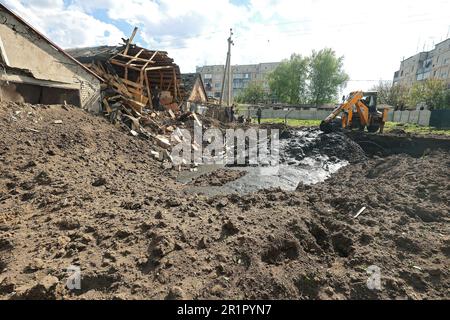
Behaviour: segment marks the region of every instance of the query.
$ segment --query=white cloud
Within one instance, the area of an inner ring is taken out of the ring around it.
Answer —
[[[367,80],[392,79],[402,57],[409,57],[419,50],[432,48],[433,43],[445,38],[449,29],[450,2],[446,0],[430,0],[425,3],[420,0],[379,0],[375,2],[367,0],[334,1],[330,0],[249,0],[240,5],[228,0],[203,1],[199,0],[130,0],[126,1],[108,0],[72,0],[68,6],[61,0],[0,0],[10,6],[59,44],[66,47],[117,43],[124,34],[115,26],[140,26],[140,44],[148,47],[167,51],[181,67],[183,72],[193,72],[196,65],[211,64],[224,64],[229,28],[233,26],[235,43],[232,58],[232,64],[255,63],[280,60],[295,52],[307,55],[314,49],[318,50],[325,47],[331,47],[340,55],[345,55],[345,66],[352,80]],[[350,83],[348,89],[367,89],[374,81],[356,81]],[[99,10],[110,20],[106,23],[94,17]]]
[[[65,7],[63,0],[0,0],[2,2],[38,30],[46,35],[55,43],[65,48],[91,46],[101,44],[116,45],[124,35],[116,26],[101,21],[88,14],[83,11]]]

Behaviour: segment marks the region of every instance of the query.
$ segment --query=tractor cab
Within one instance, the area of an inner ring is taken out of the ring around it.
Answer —
[[[340,128],[355,129],[362,131],[366,128],[368,132],[383,132],[384,125],[387,120],[387,109],[379,110],[377,109],[378,99],[378,93],[375,91],[362,92],[362,91],[351,92],[346,101],[338,107],[321,123],[320,128],[324,133],[332,132],[339,126]]]
[[[370,92],[365,92],[363,93],[363,97],[361,100],[368,108],[369,109],[369,113],[371,113],[373,114],[377,112],[378,94],[376,91],[368,91]]]

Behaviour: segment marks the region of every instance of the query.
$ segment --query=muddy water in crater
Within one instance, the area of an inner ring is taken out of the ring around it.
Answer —
[[[294,191],[300,183],[308,185],[314,184],[324,181],[341,168],[349,165],[349,148],[352,153],[354,147],[357,153],[362,152],[353,141],[340,134],[324,135],[317,129],[305,129],[288,132],[287,138],[280,140],[280,164],[275,167],[256,167],[252,166],[242,167],[226,167],[222,165],[201,165],[196,172],[182,172],[178,177],[179,182],[187,184],[185,192],[194,193],[202,193],[210,196],[234,193],[245,194],[264,189],[277,188],[288,191]],[[215,171],[220,168],[225,168],[229,170],[236,170],[245,171],[246,175],[236,180],[229,182],[222,186],[194,186],[188,184],[199,176]],[[348,152],[342,152],[342,159],[330,144],[338,144],[335,148],[341,148]]]

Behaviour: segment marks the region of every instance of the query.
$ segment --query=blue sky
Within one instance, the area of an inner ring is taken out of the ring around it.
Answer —
[[[228,33],[231,26],[235,31],[232,64],[246,64],[277,61],[287,58],[294,52],[306,55],[328,46],[345,57],[345,68],[351,78],[347,90],[368,89],[379,80],[391,80],[403,57],[409,57],[418,51],[431,49],[433,44],[445,39],[450,31],[450,0],[429,0],[425,3],[421,0],[377,0],[375,6],[372,0],[303,0],[299,1],[285,0],[211,0],[207,1],[195,0],[86,0],[0,0],[63,48],[119,44],[122,37],[128,38],[135,25],[139,30],[136,42],[140,45],[153,49],[166,50],[184,72],[194,72],[196,66],[207,64],[223,64],[225,60]]]

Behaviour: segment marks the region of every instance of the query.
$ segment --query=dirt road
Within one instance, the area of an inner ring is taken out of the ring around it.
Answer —
[[[150,155],[148,142],[131,136],[103,119],[74,108],[0,104],[0,298],[5,299],[247,299],[448,299],[450,286],[449,185],[449,150],[433,144],[419,155],[406,147],[386,155],[362,144],[367,157],[357,159],[324,182],[310,186],[300,185],[296,191],[266,190],[251,194],[210,197],[186,193],[186,186],[176,182],[176,172],[166,169]],[[71,266],[80,267],[82,277],[80,290],[67,290],[67,268]],[[367,285],[370,270],[380,271],[381,290],[370,290]],[[230,174],[211,175],[213,185],[220,185],[221,176],[229,182]],[[367,208],[357,219],[353,216],[363,207]],[[204,186],[209,179],[205,177],[197,182]]]

